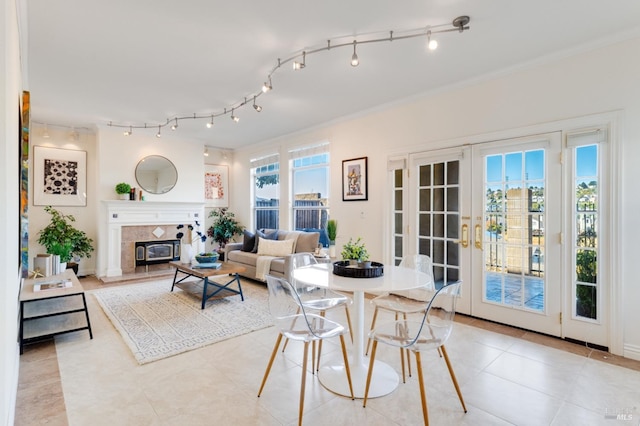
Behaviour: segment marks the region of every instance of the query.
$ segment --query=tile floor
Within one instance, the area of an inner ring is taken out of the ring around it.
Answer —
[[[279,353],[261,398],[256,396],[276,336],[273,327],[140,367],[91,294],[102,285],[95,278],[82,279],[86,291],[95,339],[89,340],[87,331],[57,337],[56,341],[27,346],[21,358],[16,425],[247,425],[296,425],[301,369],[301,345],[291,343],[284,354]],[[545,336],[458,315],[456,325],[447,347],[469,412],[463,413],[443,361],[434,352],[423,355],[431,425],[467,424],[472,425],[640,425],[640,363]],[[416,425],[422,423],[417,377],[411,377],[388,396],[369,400],[365,409],[360,401],[337,396],[323,388],[316,376],[307,376],[304,425]],[[376,358],[400,369],[398,351],[380,344]],[[324,344],[323,363],[339,353],[338,344]],[[365,321],[370,322],[372,311],[367,308]],[[246,280],[242,285],[259,285]],[[345,313],[336,311],[336,320]],[[619,414],[629,420],[616,420]]]

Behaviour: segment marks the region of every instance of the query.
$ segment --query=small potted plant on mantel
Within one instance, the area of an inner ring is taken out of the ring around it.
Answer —
[[[121,200],[130,200],[130,195],[131,187],[128,183],[121,182],[116,185],[115,188],[116,193],[118,194]]]
[[[359,267],[371,267],[371,263],[369,260],[369,254],[365,246],[360,237],[359,236],[355,242],[350,238],[348,242],[344,245],[341,253],[343,260],[349,261],[350,265],[356,265]]]

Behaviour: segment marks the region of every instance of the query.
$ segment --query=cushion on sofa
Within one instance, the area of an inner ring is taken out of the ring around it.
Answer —
[[[268,240],[277,240],[278,238],[278,230],[257,230],[255,234],[255,244],[252,253],[258,253],[259,241],[260,238]]]
[[[310,252],[314,252],[318,246],[320,233],[316,232],[310,232],[312,233],[305,232],[301,232],[298,236],[296,244],[295,253]]]
[[[252,252],[256,244],[256,238],[255,234],[247,230],[244,230],[243,235],[243,244],[241,250],[241,251],[246,252]]]
[[[288,255],[293,253],[293,246],[295,242],[295,239],[281,240],[270,240],[259,237],[259,241],[257,254],[260,256],[271,256],[280,257]]]

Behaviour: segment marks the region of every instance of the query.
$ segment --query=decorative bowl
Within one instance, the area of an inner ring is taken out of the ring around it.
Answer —
[[[201,253],[195,256],[196,261],[199,263],[213,263],[217,261],[219,257],[219,254],[214,252],[215,253]]]

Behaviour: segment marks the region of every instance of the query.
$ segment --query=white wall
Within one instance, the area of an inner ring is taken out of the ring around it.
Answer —
[[[17,342],[18,330],[18,301],[20,285],[19,257],[18,253],[19,241],[18,235],[19,191],[19,102],[21,94],[21,76],[16,0],[9,0],[0,2],[0,79],[0,156],[2,165],[0,173],[0,191],[5,197],[0,206],[0,245],[0,269],[2,276],[0,287],[0,425],[13,425],[19,366],[19,351]]]
[[[236,152],[232,179],[235,187],[250,188],[248,160],[258,154],[278,150],[285,156],[288,147],[303,142],[315,142],[326,139],[330,140],[332,161],[331,216],[339,222],[337,245],[342,245],[350,237],[363,236],[374,260],[383,258],[386,173],[386,160],[391,153],[414,152],[446,146],[453,140],[458,144],[465,138],[609,111],[622,110],[625,118],[619,131],[623,161],[615,168],[622,173],[621,228],[624,234],[620,252],[622,268],[618,275],[622,282],[623,336],[626,356],[640,358],[640,311],[636,306],[640,296],[640,286],[636,284],[634,266],[640,250],[634,242],[640,239],[640,228],[633,218],[640,207],[640,199],[635,182],[640,182],[640,168],[636,164],[640,158],[640,86],[640,39],[635,39],[571,57],[535,66],[427,96],[403,105],[398,105],[309,131],[267,142],[258,146]],[[369,200],[365,202],[341,202],[341,160],[363,156],[369,157]],[[251,222],[250,199],[244,191],[233,191],[232,208],[245,225]],[[281,227],[286,226],[288,216],[281,216]],[[284,193],[282,215],[287,213]],[[282,183],[282,192],[287,191],[287,185]]]
[[[93,246],[97,250],[97,223],[96,219],[98,202],[95,191],[97,176],[96,168],[95,129],[76,129],[78,136],[77,140],[70,140],[71,128],[47,126],[48,139],[44,137],[44,126],[32,122],[30,140],[30,155],[33,156],[33,146],[41,146],[72,150],[86,151],[87,157],[86,173],[87,177],[87,206],[52,206],[57,210],[66,215],[71,215],[75,218],[74,227],[85,232],[94,241]],[[39,253],[46,253],[46,249],[37,243],[38,232],[49,224],[51,216],[44,211],[45,206],[34,206],[33,185],[34,169],[39,166],[34,164],[32,156],[32,166],[29,171],[30,186],[29,219],[30,236],[29,241],[29,258],[30,270],[33,265],[33,258]],[[96,262],[96,251],[94,251],[90,258],[82,258],[79,264],[79,276],[94,274]]]
[[[135,178],[135,168],[140,160],[149,155],[161,155],[172,161],[176,167],[178,174],[176,186],[170,191],[164,194],[151,194],[144,191],[145,201],[194,202],[204,202],[204,146],[202,142],[182,139],[165,135],[161,138],[156,138],[154,133],[135,132],[130,136],[124,136],[122,130],[102,125],[98,130],[96,145],[96,163],[97,183],[94,189],[97,206],[96,217],[98,228],[98,248],[96,270],[98,276],[106,276],[106,250],[103,245],[106,241],[105,227],[98,225],[106,223],[104,206],[99,201],[118,199],[113,187],[120,182],[127,182],[133,187],[139,188]]]

